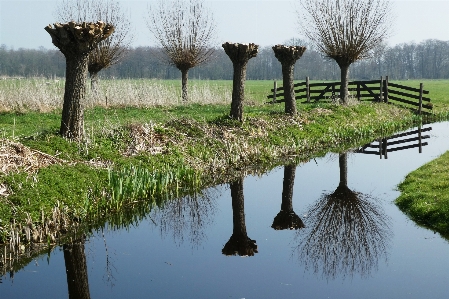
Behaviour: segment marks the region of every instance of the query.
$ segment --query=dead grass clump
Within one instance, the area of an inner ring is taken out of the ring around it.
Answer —
[[[333,113],[333,111],[329,109],[319,107],[312,109],[310,112],[311,114],[316,115],[329,115]]]
[[[7,139],[0,139],[0,173],[5,174],[10,174],[8,173],[23,171],[30,174],[36,173],[38,169],[54,164],[59,164],[63,162],[61,159],[39,151],[28,148],[22,144],[11,141]]]
[[[146,123],[144,124],[132,124],[127,127],[129,131],[131,140],[128,145],[123,154],[123,155],[128,156],[133,156],[143,152],[149,153],[153,155],[162,153],[165,151],[166,139],[162,134],[157,133],[155,129],[156,125],[152,123]]]

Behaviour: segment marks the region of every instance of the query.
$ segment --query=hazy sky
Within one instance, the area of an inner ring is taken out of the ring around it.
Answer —
[[[253,42],[262,46],[267,46],[282,43],[293,37],[299,37],[295,12],[295,3],[299,0],[245,0],[241,1],[225,0],[206,0],[215,17],[218,32],[217,45],[227,41],[244,43]],[[58,0],[43,1],[39,0],[0,0],[0,44],[4,44],[15,49],[22,48],[37,48],[41,46],[48,48],[53,48],[49,34],[43,30],[45,26],[56,21],[54,15],[55,6]],[[407,42],[420,42],[426,39],[432,39],[449,40],[449,0],[433,0],[421,1],[393,0],[393,11],[394,17],[393,34],[387,42],[391,45]],[[147,10],[147,4],[152,0],[146,1],[122,0],[123,8],[128,10],[135,30],[133,46],[141,46],[154,45],[149,32],[145,24],[144,17]]]

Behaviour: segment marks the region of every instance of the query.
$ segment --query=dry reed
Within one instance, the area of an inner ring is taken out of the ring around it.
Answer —
[[[166,81],[142,79],[143,80],[126,79],[116,80],[101,80],[97,91],[93,91],[88,87],[84,105],[85,108],[90,108],[98,106],[109,106],[118,107],[122,106],[133,107],[148,107],[174,105],[183,105],[181,98],[181,90],[176,86],[171,85]],[[5,79],[0,81],[0,112],[10,111],[19,112],[35,111],[42,112],[49,112],[53,110],[62,108],[64,89],[64,80],[48,80],[44,78],[34,78],[32,79]],[[189,85],[189,101],[187,104],[197,103],[202,104],[217,104],[230,103],[231,95],[231,89],[227,88],[207,82],[202,82]]]

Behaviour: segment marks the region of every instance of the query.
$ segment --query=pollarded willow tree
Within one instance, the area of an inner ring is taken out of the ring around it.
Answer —
[[[243,105],[245,96],[244,96],[246,76],[246,72],[248,61],[252,58],[256,57],[258,53],[259,45],[252,43],[246,44],[225,42],[222,46],[225,52],[231,60],[233,64],[233,86],[231,107],[230,116],[231,118],[236,120],[243,121]]]
[[[174,66],[181,71],[182,77],[182,97],[183,101],[188,101],[188,92],[187,88],[188,80],[188,71],[192,68],[208,62],[212,57],[214,50],[213,43],[215,36],[215,24],[212,12],[205,7],[204,0],[159,0],[156,5],[150,6],[148,10],[147,24],[148,28],[161,48],[162,52],[162,60],[168,64]]]
[[[55,12],[56,16],[60,21],[67,22],[71,21],[84,22],[95,22],[100,20],[113,25],[115,29],[114,34],[97,44],[93,50],[89,53],[88,70],[90,77],[92,90],[96,90],[98,83],[98,74],[101,70],[106,69],[120,62],[127,54],[133,38],[130,21],[118,1],[112,0],[62,0],[57,7]]]
[[[284,92],[285,108],[285,113],[293,115],[297,113],[296,103],[293,80],[294,76],[294,67],[297,60],[301,58],[307,47],[295,46],[276,45],[272,47],[275,54],[275,56],[282,65],[283,83]]]
[[[114,26],[110,24],[99,21],[95,23],[77,23],[72,21],[67,23],[57,23],[45,27],[45,29],[50,35],[52,39],[52,43],[63,53],[66,59],[66,77],[64,97],[60,133],[64,137],[77,140],[84,138],[84,125],[83,102],[85,98],[86,86],[86,81],[89,53],[95,48],[97,44],[111,35],[114,31]]]
[[[340,99],[343,103],[347,103],[348,93],[348,73],[350,65],[354,62],[363,59],[371,57],[374,49],[383,41],[387,38],[391,27],[391,5],[389,0],[301,0],[297,14],[301,31],[325,56],[336,61],[341,70],[341,78]]]

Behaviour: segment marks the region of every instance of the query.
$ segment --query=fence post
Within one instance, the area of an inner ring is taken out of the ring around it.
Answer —
[[[422,153],[422,137],[421,124],[418,129],[419,145],[419,153]]]
[[[388,76],[385,77],[384,93],[384,99],[385,103],[388,103],[389,99],[388,98]]]
[[[274,104],[276,101],[277,85],[277,83],[275,79],[274,81],[274,85],[273,98],[272,103]]]
[[[307,101],[309,104],[310,100],[310,88],[309,81],[309,77],[306,77],[306,95]]]
[[[420,83],[420,87],[419,102],[419,107],[418,112],[420,116],[422,111],[422,106],[423,90],[423,83]]]
[[[383,102],[383,78],[381,75],[380,82],[380,91],[379,98],[379,102]]]
[[[359,102],[360,100],[360,84],[358,81],[356,86],[358,87],[356,87],[357,91],[357,98]]]
[[[383,143],[382,145],[383,141],[382,138],[380,138],[378,139],[379,145],[379,155],[381,160],[382,158],[382,154],[383,156],[382,151],[383,146],[382,148]]]

